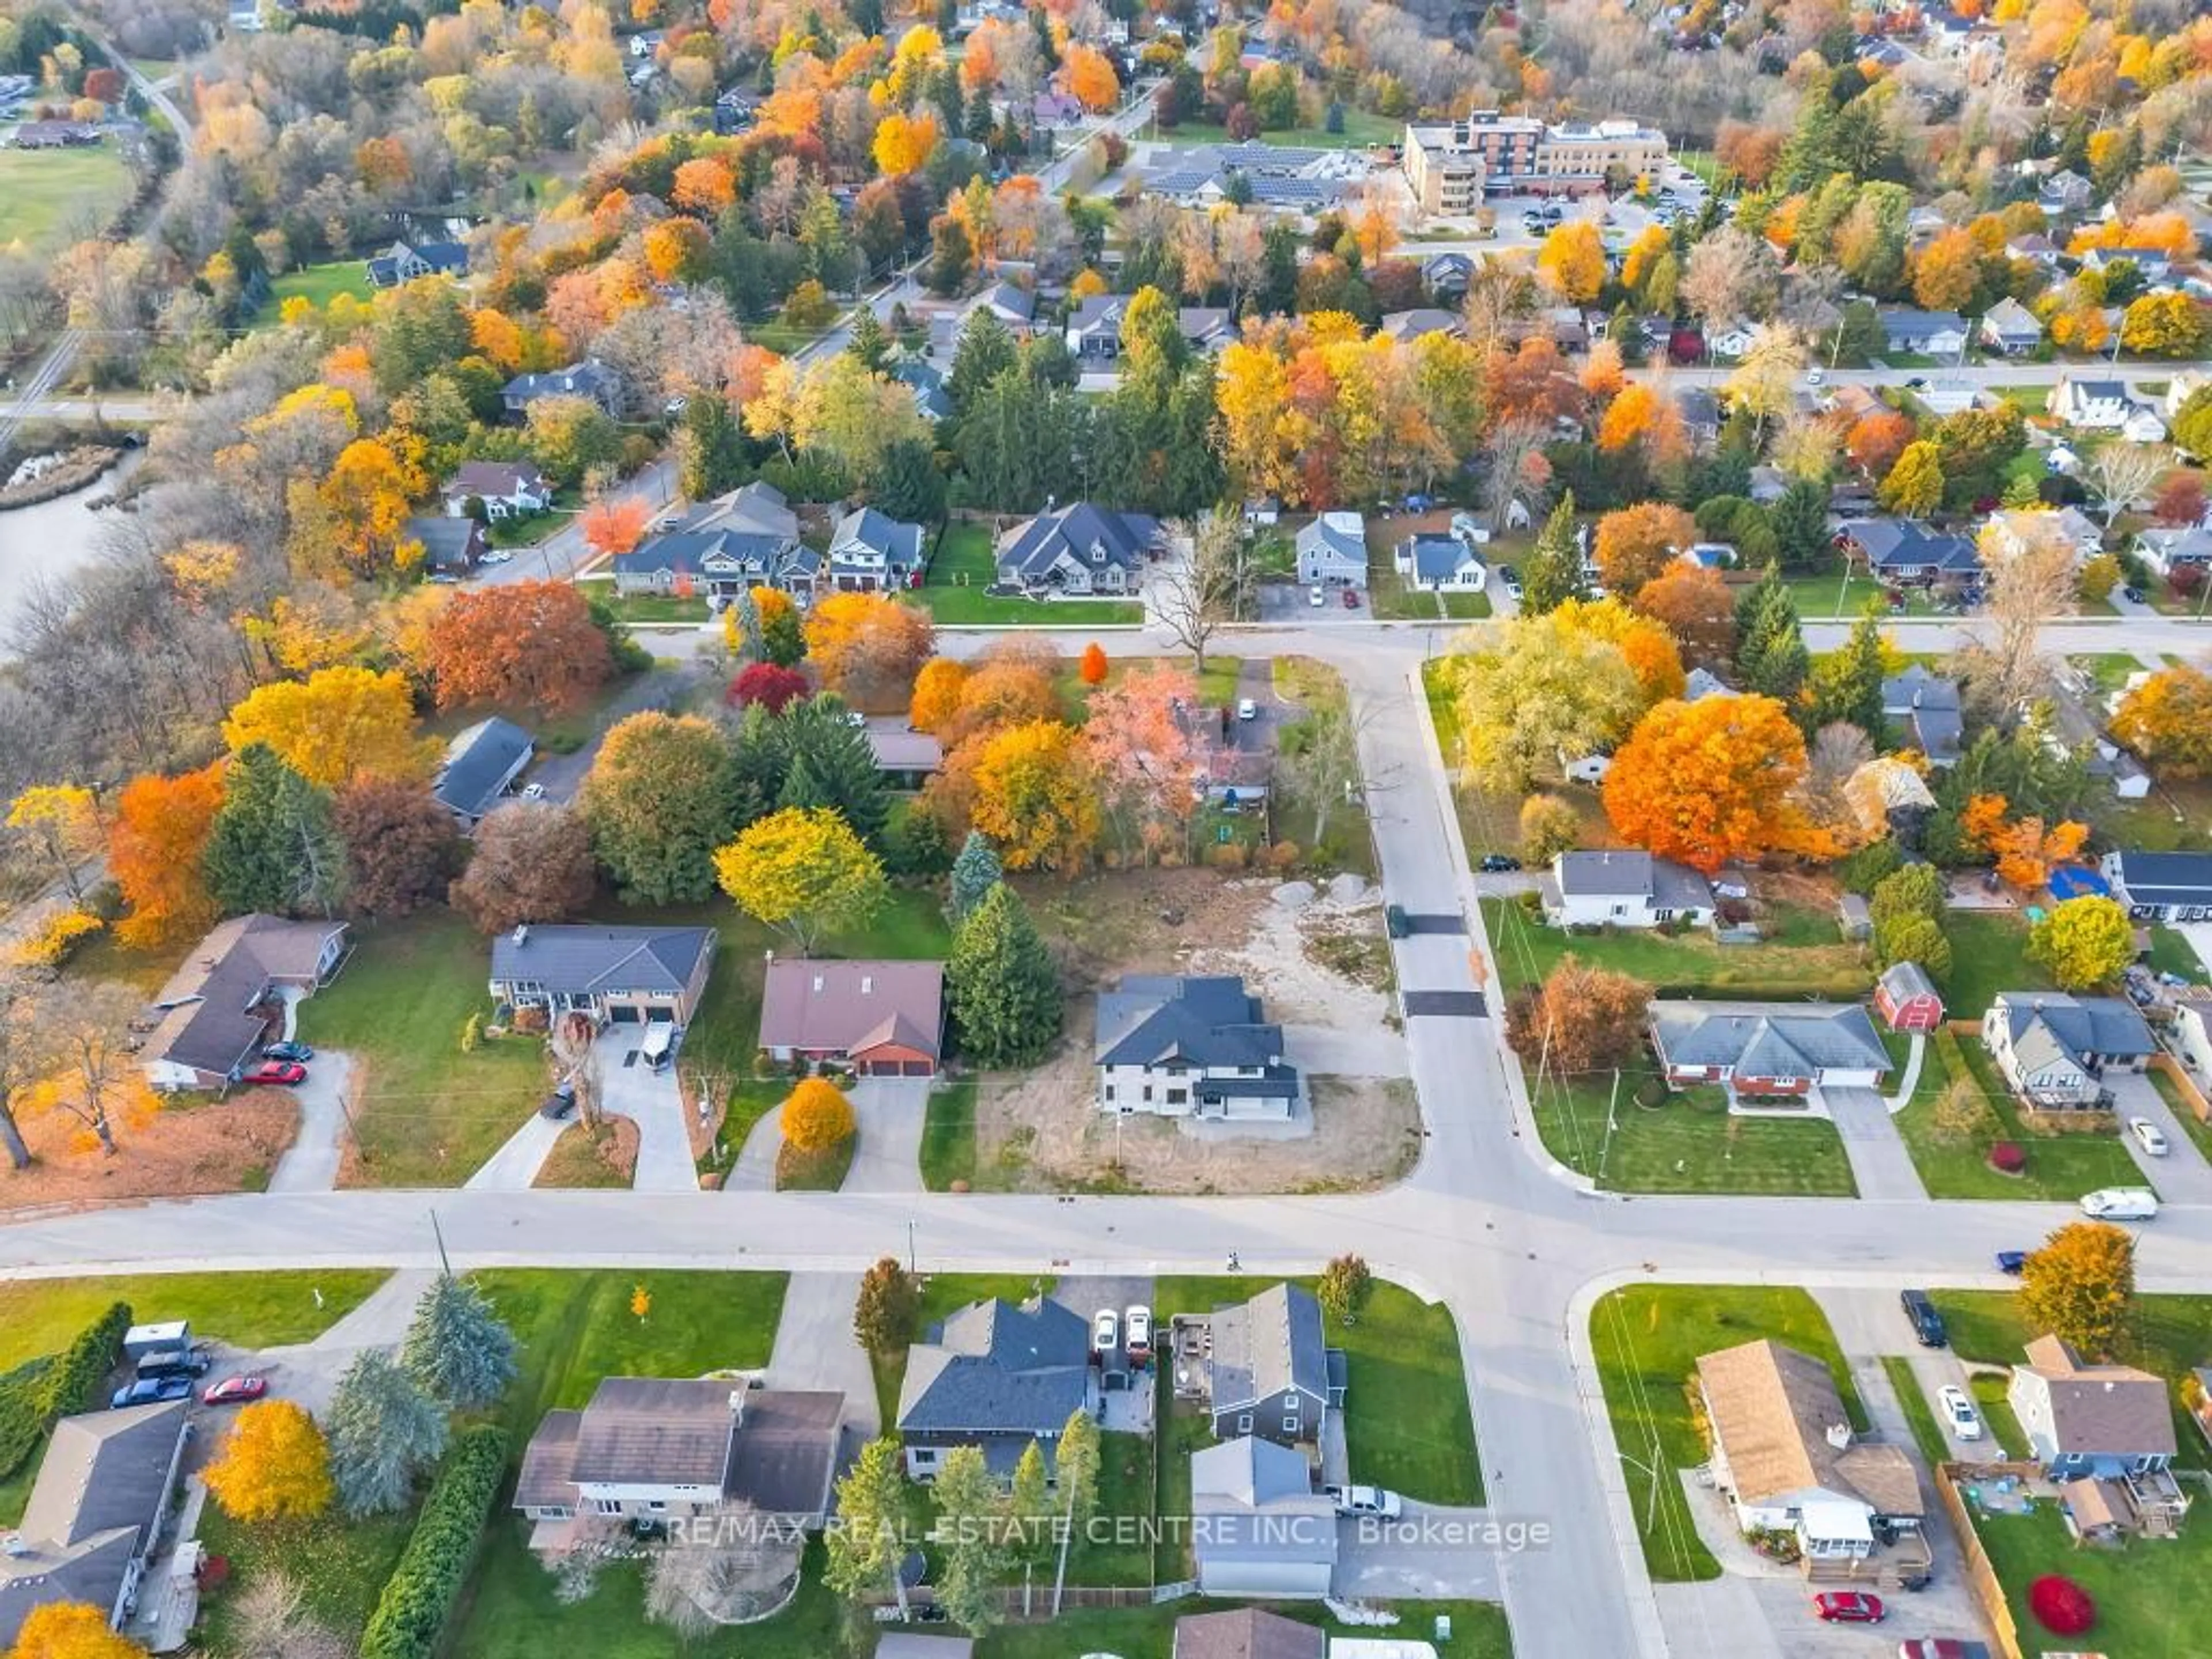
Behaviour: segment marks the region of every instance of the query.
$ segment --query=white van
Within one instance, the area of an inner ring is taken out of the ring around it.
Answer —
[[[677,1030],[669,1021],[654,1021],[647,1024],[640,1048],[641,1055],[649,1067],[656,1072],[665,1068],[672,1058],[676,1044]]]
[[[2094,1190],[2081,1196],[2079,1206],[2085,1215],[2104,1220],[2148,1220],[2155,1218],[2160,1208],[2158,1196],[2148,1188],[2118,1188]]]

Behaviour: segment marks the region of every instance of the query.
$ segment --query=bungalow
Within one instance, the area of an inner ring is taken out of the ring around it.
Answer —
[[[372,286],[380,289],[390,288],[431,276],[462,276],[468,270],[468,251],[464,244],[450,240],[413,244],[398,240],[382,255],[371,258],[367,263],[367,277]]]
[[[1917,1474],[1901,1448],[1857,1442],[1829,1366],[1816,1358],[1771,1340],[1759,1340],[1702,1356],[1697,1360],[1697,1389],[1711,1439],[1711,1473],[1744,1532],[1784,1532],[1795,1536],[1808,1577],[1827,1564],[1862,1560],[1874,1553],[1877,1526],[1884,1534],[1917,1535],[1925,1513]]]
[[[598,404],[610,415],[619,414],[623,400],[622,381],[616,371],[595,359],[587,359],[555,371],[522,374],[509,381],[502,390],[503,408],[511,416],[526,414],[530,404],[539,398],[557,396],[586,398]]]
[[[526,924],[496,938],[492,945],[489,993],[496,1002],[513,1008],[540,1010],[550,1018],[571,1011],[587,1012],[600,1024],[667,1021],[679,1026],[688,1024],[703,994],[719,936],[712,927]]]
[[[1376,335],[1403,343],[1435,333],[1462,338],[1465,333],[1465,322],[1458,313],[1440,308],[1421,307],[1384,314],[1377,328]]]
[[[526,1447],[512,1502],[533,1523],[532,1547],[556,1554],[582,1545],[593,1527],[725,1515],[752,1516],[781,1528],[816,1531],[825,1521],[839,1455],[845,1397],[842,1392],[748,1388],[744,1378],[603,1377],[584,1409],[549,1411]]]
[[[922,526],[896,520],[871,507],[848,513],[834,527],[828,551],[830,585],[836,590],[872,592],[920,585],[926,533]]]
[[[1254,1436],[1243,1436],[1190,1454],[1192,1545],[1200,1593],[1212,1597],[1320,1599],[1330,1594],[1338,1551],[1338,1527],[1333,1500],[1314,1490],[1310,1466],[1303,1453]],[[1323,1638],[1313,1627],[1278,1620],[1304,1640],[1318,1656]],[[1207,1650],[1185,1644],[1183,1629],[1200,1620],[1179,1620],[1176,1650],[1199,1653]],[[1266,1616],[1249,1612],[1212,1613],[1203,1617],[1231,1621]],[[1192,1638],[1212,1641],[1215,1632],[1200,1631]]]
[[[1065,331],[1069,352],[1079,360],[1109,360],[1120,355],[1120,333],[1131,296],[1121,295],[1093,295],[1083,300],[1071,317]],[[1201,351],[1211,351],[1235,338],[1237,327],[1224,308],[1183,307],[1178,310],[1178,328],[1187,343]]]
[[[1949,312],[1932,312],[1907,308],[1879,308],[1875,315],[1888,351],[1938,358],[1958,358],[1964,353],[1969,337],[1967,326],[1960,314]]]
[[[2169,922],[2212,920],[2212,854],[2123,850],[2106,854],[2100,867],[2114,896],[2136,920]]]
[[[781,959],[769,962],[763,998],[759,1047],[778,1063],[834,1061],[865,1075],[930,1077],[936,1073],[943,1047],[943,965],[936,962]]]
[[[1413,534],[1399,543],[1394,552],[1394,568],[1410,586],[1426,591],[1482,591],[1486,580],[1486,569],[1474,547],[1455,536],[1430,532]]]
[[[484,526],[473,519],[441,516],[410,517],[402,526],[401,541],[416,543],[422,549],[422,567],[428,575],[459,578],[476,568],[489,545]]]
[[[1874,998],[1875,1007],[1892,1030],[1928,1032],[1938,1030],[1943,1022],[1944,1007],[1942,998],[1925,970],[1917,963],[1906,961],[1892,964],[1878,978]]]
[[[1984,313],[1978,325],[1978,334],[1985,345],[2008,357],[2017,357],[2032,352],[2041,344],[2045,332],[2043,324],[2014,297],[2008,295]]]
[[[1957,682],[1936,675],[1923,665],[1914,664],[1901,673],[1884,680],[1881,690],[1883,718],[1900,743],[1925,755],[1938,768],[1955,765],[1962,750],[1963,720],[1960,688]]]
[[[2111,1103],[2101,1080],[2107,1067],[2115,1064],[2138,1073],[2158,1048],[2142,1015],[2132,1003],[2122,998],[2081,998],[2055,992],[2000,992],[1983,1019],[1982,1038],[2008,1085],[2033,1109],[2065,1111],[2105,1109]]]
[[[1088,1325],[1083,1316],[1049,1298],[1020,1305],[996,1298],[970,1304],[956,1311],[910,1346],[895,1422],[904,1448],[908,1474],[917,1481],[934,1479],[945,1451],[961,1446],[975,1446],[1000,1480],[1010,1479],[1028,1445],[1036,1442],[1048,1456],[1069,1417],[1095,1402]]]
[[[1645,929],[1676,921],[1695,927],[1711,925],[1717,902],[1707,878],[1688,866],[1640,851],[1562,852],[1539,885],[1548,921],[1555,927],[1605,926]]]
[[[1170,1320],[1171,1381],[1177,1396],[1205,1407],[1218,1439],[1254,1436],[1286,1446],[1322,1443],[1329,1412],[1343,1407],[1347,1366],[1343,1352],[1327,1346],[1322,1310],[1314,1293],[1297,1285],[1279,1283],[1258,1292],[1244,1303],[1222,1305],[1204,1315],[1176,1313]]]
[[[1298,580],[1310,586],[1365,588],[1369,578],[1364,518],[1357,512],[1334,511],[1320,514],[1298,530],[1294,539]]]
[[[2102,553],[2104,530],[2077,508],[2069,506],[2054,509],[2004,509],[1991,514],[1984,531],[1986,550],[2001,558],[2008,558],[2055,542],[2066,546],[2078,564]]]
[[[1745,319],[1737,319],[1709,326],[1705,335],[1705,343],[1708,353],[1716,359],[1732,361],[1739,360],[1752,349],[1757,336],[1756,325]]]
[[[1669,1081],[1678,1085],[1721,1082],[1736,1097],[1807,1096],[1820,1086],[1878,1088],[1890,1067],[1889,1057],[1863,1006],[1857,1004],[1802,1004],[1719,1001],[1657,1001],[1650,1006],[1649,1028],[1656,1052]]]
[[[471,502],[481,501],[485,518],[494,521],[544,513],[551,507],[556,488],[539,469],[526,462],[473,461],[464,464],[443,487],[441,494],[446,515],[454,518],[471,516]]]
[[[1299,1071],[1285,1061],[1282,1029],[1261,1019],[1260,1000],[1246,993],[1242,978],[1227,976],[1127,975],[1097,999],[1095,1054],[1101,1111],[1218,1120],[1288,1121],[1297,1110],[1304,1092]]]
[[[310,996],[331,978],[345,955],[346,923],[329,921],[289,921],[259,913],[225,921],[209,933],[156,996],[149,1008],[157,1017],[139,1054],[148,1084],[159,1091],[222,1088],[236,1080],[270,1036],[285,993]]]
[[[2084,430],[2125,432],[2136,412],[2153,413],[2136,403],[2124,381],[2115,379],[2094,379],[2061,374],[2046,398],[2046,411],[2067,425]]]
[[[2195,526],[2182,527],[2161,527],[2138,531],[2134,550],[2147,565],[2160,576],[2168,577],[2185,566],[2193,567],[2200,573],[2212,562],[2212,528]]]
[[[1330,1639],[1318,1628],[1255,1607],[1184,1615],[1176,1620],[1170,1659],[1326,1659]],[[1333,1556],[1334,1539],[1332,1521],[1330,1544]]]
[[[191,1431],[185,1401],[170,1401],[63,1418],[55,1423],[22,1512],[0,1548],[0,1644],[13,1646],[31,1614],[41,1607],[79,1602],[96,1608],[111,1628],[119,1628],[135,1601],[155,1547],[165,1526]]]
[[[533,757],[534,746],[531,734],[510,721],[495,716],[477,722],[456,735],[448,744],[433,787],[434,798],[453,813],[464,834],[472,834],[483,817],[495,806]]]
[[[2033,265],[2045,272],[2057,271],[2063,257],[2063,250],[2048,236],[2033,232],[2009,239],[2005,246],[2005,252],[2010,258]]]
[[[2124,264],[2134,265],[2146,286],[2156,287],[2166,283],[2171,278],[2172,260],[2164,248],[2143,245],[2094,247],[2086,251],[2081,260],[2082,270],[2106,272],[2115,264]]]
[[[2006,1395],[2035,1460],[2055,1483],[2078,1528],[2171,1534],[2191,1501],[2169,1470],[2178,1450],[2166,1384],[2161,1377],[2129,1365],[2085,1363],[2076,1351],[2057,1336],[2045,1334],[2026,1345],[2027,1364],[2014,1367]]]
[[[1966,584],[1980,580],[1982,562],[1972,541],[1963,536],[1937,532],[1918,520],[1880,518],[1849,520],[1839,526],[1836,538],[1848,555],[1861,559],[1875,579],[1892,585],[1928,585],[1938,582]]]
[[[791,592],[811,591],[822,572],[822,556],[799,541],[797,519],[780,489],[757,480],[692,510],[675,529],[653,537],[611,562],[615,586],[618,593],[671,592],[688,584],[714,596],[730,598],[757,586]]]
[[[1018,337],[1027,336],[1035,321],[1036,299],[1035,291],[1003,280],[987,286],[961,308],[963,322],[979,313],[988,314]]]
[[[889,378],[910,388],[916,410],[933,422],[945,420],[953,413],[953,405],[946,391],[945,374],[925,359],[904,356],[893,362],[886,372]]]
[[[1000,583],[1075,597],[1117,596],[1137,590],[1146,562],[1157,556],[1163,544],[1160,523],[1146,514],[1112,512],[1080,501],[1063,508],[1041,514],[1012,528],[1001,541],[995,556]]]

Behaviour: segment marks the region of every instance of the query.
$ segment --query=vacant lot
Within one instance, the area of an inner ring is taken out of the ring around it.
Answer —
[[[1545,980],[1561,958],[1571,954],[1586,963],[1612,969],[1643,981],[1656,992],[1686,991],[1721,997],[1859,998],[1873,985],[1874,971],[1864,947],[1842,942],[1832,927],[1819,943],[1788,941],[1811,937],[1808,929],[1778,928],[1769,939],[1755,945],[1722,945],[1708,933],[1694,931],[1670,936],[1656,930],[1626,930],[1578,934],[1550,927],[1513,900],[1486,899],[1481,902],[1504,988],[1509,991]]]
[[[1715,1085],[1668,1094],[1655,1107],[1638,1103],[1639,1086],[1649,1095],[1656,1073],[1638,1068],[1611,1073],[1530,1080],[1529,1092],[1540,1135],[1553,1157],[1609,1190],[1649,1193],[1722,1193],[1854,1196],[1856,1189],[1841,1140],[1832,1123],[1824,1118],[1747,1116],[1729,1113],[1724,1092]]]
[[[289,298],[305,298],[320,311],[341,293],[365,301],[372,293],[365,260],[334,261],[304,268],[276,278],[270,284],[270,299],[257,319],[257,325],[270,325],[280,319],[283,302]]]
[[[58,1203],[82,1203],[264,1190],[276,1162],[297,1136],[298,1105],[288,1089],[242,1089],[223,1100],[199,1095],[167,1100],[151,1110],[123,1115],[113,1122],[118,1153],[104,1154],[94,1135],[66,1110],[21,1114],[21,1126],[35,1162],[23,1172],[0,1167],[0,1212]]]
[[[19,244],[32,253],[50,253],[101,232],[114,221],[133,195],[133,182],[120,154],[109,144],[57,150],[0,149],[0,202],[7,204],[4,217],[0,217],[0,246]]]

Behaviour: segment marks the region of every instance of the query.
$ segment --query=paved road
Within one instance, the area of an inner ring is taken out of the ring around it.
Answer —
[[[482,565],[468,578],[471,585],[489,587],[524,581],[571,578],[602,562],[604,556],[591,548],[584,538],[581,513],[572,514],[535,547],[512,549],[513,557],[502,563]],[[617,502],[640,499],[656,513],[676,500],[676,475],[674,460],[665,458],[647,467],[611,491],[609,499]]]

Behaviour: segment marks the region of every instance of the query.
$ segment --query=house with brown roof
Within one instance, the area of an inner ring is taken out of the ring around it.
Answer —
[[[226,921],[211,931],[168,981],[149,1007],[154,1026],[141,1051],[141,1064],[151,1088],[166,1092],[226,1087],[237,1078],[281,1023],[285,992],[309,996],[332,975],[345,955],[346,923],[332,921],[291,921],[259,913]]]
[[[1187,1615],[1176,1621],[1170,1659],[1325,1659],[1328,1639],[1320,1629],[1259,1608],[1243,1608],[1228,1611]]]
[[[1831,1370],[1823,1361],[1768,1339],[1701,1356],[1697,1363],[1698,1389],[1711,1438],[1711,1472],[1743,1530],[1788,1533],[1797,1540],[1808,1575],[1819,1576],[1820,1566],[1862,1562],[1874,1553],[1877,1524],[1887,1534],[1917,1534],[1925,1511],[1917,1474],[1902,1449],[1857,1441]]]
[[[2078,1500],[2077,1523],[2087,1527],[2115,1524],[2126,1530],[2171,1531],[2190,1502],[2169,1470],[2178,1447],[2166,1382],[2159,1376],[2129,1365],[2086,1363],[2073,1347],[2054,1334],[2045,1334],[2027,1345],[2027,1364],[2013,1370],[2007,1395],[2036,1460],[2070,1507]]]
[[[935,1075],[944,1048],[943,965],[936,962],[843,961],[793,958],[770,962],[763,993],[760,1046],[778,1062],[830,1060],[849,1065],[862,1075],[928,1077]]]
[[[531,1538],[533,1549],[556,1552],[572,1547],[592,1521],[633,1519],[669,1521],[720,1514],[751,1515],[787,1528],[817,1528],[823,1523],[838,1459],[844,1397],[841,1392],[748,1389],[744,1380],[614,1377],[604,1378],[585,1409],[548,1412],[525,1452],[513,1504],[537,1525]]]

